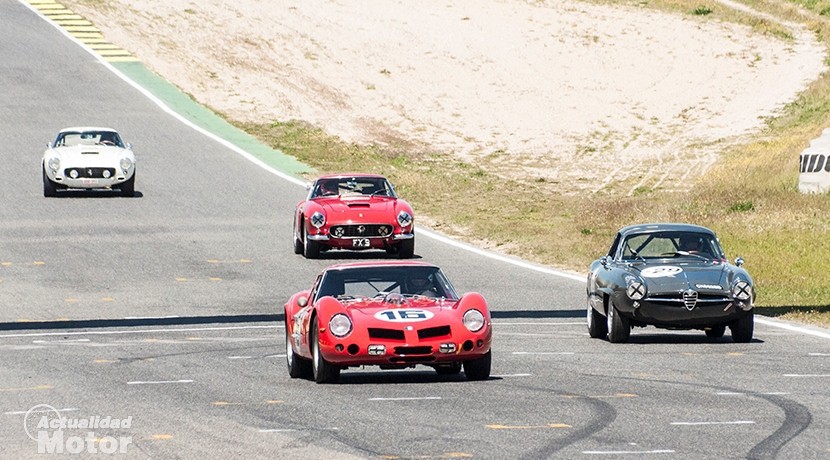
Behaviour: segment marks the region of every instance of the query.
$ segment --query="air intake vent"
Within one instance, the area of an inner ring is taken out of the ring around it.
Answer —
[[[405,336],[404,332],[402,330],[398,330],[379,328],[368,328],[369,337],[373,339],[398,340],[404,340]]]

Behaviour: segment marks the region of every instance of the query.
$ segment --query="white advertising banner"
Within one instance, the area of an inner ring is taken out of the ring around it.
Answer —
[[[820,137],[810,142],[810,147],[801,152],[800,159],[799,191],[802,193],[825,193],[830,192],[830,129],[825,129]]]

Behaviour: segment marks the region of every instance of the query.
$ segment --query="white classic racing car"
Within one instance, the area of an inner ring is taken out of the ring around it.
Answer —
[[[43,191],[45,197],[54,197],[59,189],[118,189],[122,196],[131,197],[135,196],[135,158],[129,143],[125,144],[117,132],[110,128],[88,127],[65,128],[59,132],[54,142],[49,143],[42,159]]]

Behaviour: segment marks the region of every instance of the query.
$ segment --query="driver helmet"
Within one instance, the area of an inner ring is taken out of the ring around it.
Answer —
[[[320,185],[320,195],[324,196],[329,195],[338,195],[339,191],[338,184],[333,181],[323,181]]]
[[[416,276],[411,278],[409,282],[410,289],[412,293],[417,294],[427,291],[431,290],[432,286],[432,280],[427,276]]]
[[[681,235],[679,242],[679,249],[683,251],[699,251],[701,244],[700,237],[690,234]]]

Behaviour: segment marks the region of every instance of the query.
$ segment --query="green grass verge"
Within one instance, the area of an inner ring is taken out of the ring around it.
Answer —
[[[297,121],[236,125],[242,129],[323,172],[364,171],[385,174],[395,183],[399,193],[413,204],[422,224],[494,249],[561,268],[585,272],[589,262],[605,252],[618,228],[631,223],[665,221],[697,223],[716,230],[729,257],[742,256],[757,284],[758,303],[763,313],[830,327],[830,196],[803,195],[798,192],[798,155],[830,122],[830,76],[824,76],[813,84],[777,118],[768,120],[766,129],[754,141],[723,152],[720,161],[698,181],[689,193],[671,193],[658,190],[639,190],[631,197],[611,193],[563,196],[542,180],[534,182],[505,180],[488,172],[485,165],[468,164],[443,152],[427,152],[402,140],[388,140],[382,145],[354,145],[325,134],[321,129]],[[658,1],[637,3],[702,18],[712,17],[749,24],[757,31],[788,39],[787,33],[775,23],[728,10],[719,3],[690,6],[689,2]],[[830,32],[823,2],[797,2],[801,6],[816,13],[805,17],[788,2],[757,2],[753,6],[783,19],[806,23],[824,43],[830,45]]]

